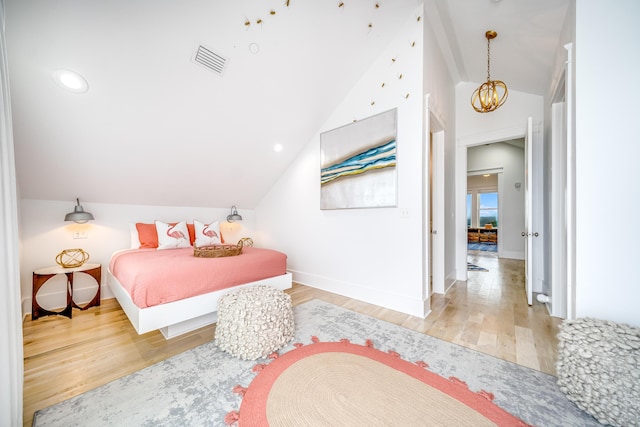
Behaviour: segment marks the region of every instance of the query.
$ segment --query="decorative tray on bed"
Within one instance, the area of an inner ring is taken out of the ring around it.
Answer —
[[[242,252],[243,246],[243,242],[244,241],[240,240],[237,245],[216,245],[197,247],[194,246],[194,257],[204,257],[209,258],[224,257],[240,255]]]

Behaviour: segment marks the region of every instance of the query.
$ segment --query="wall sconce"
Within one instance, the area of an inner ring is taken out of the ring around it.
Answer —
[[[242,220],[242,216],[238,214],[236,206],[234,204],[231,209],[231,214],[227,216],[227,221],[231,223],[235,221],[239,221]]]
[[[64,221],[73,221],[80,224],[85,223],[90,220],[95,220],[94,215],[89,212],[85,212],[83,208],[80,204],[77,197],[77,204],[74,208],[74,211],[66,214]]]

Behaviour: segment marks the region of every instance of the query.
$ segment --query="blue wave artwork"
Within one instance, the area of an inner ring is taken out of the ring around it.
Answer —
[[[321,169],[321,186],[338,179],[365,173],[366,172],[396,166],[396,140],[394,139],[379,146],[367,149],[366,151],[362,152]]]

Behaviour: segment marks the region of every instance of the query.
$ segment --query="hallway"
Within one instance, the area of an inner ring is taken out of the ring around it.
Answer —
[[[498,258],[496,253],[483,251],[468,251],[468,261],[489,271],[468,271],[468,282],[457,282],[449,291],[446,296],[434,295],[432,299],[432,313],[428,318],[437,317],[435,323],[426,333],[485,353],[548,373],[555,374],[556,337],[561,319],[550,317],[545,306],[535,300],[532,307],[527,306],[524,285],[524,261]]]

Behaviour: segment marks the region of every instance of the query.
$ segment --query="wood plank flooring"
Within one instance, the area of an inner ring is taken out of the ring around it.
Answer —
[[[548,316],[546,308],[537,302],[530,308],[526,303],[523,281],[523,262],[496,258],[495,254],[483,252],[470,252],[469,261],[486,268],[489,272],[469,272],[469,281],[456,283],[446,295],[433,295],[432,300],[432,313],[425,319],[419,318],[297,284],[289,292],[295,305],[317,298],[328,302],[454,343],[551,374],[555,374],[556,337],[560,320]],[[33,322],[28,316],[23,325],[24,343],[24,426],[30,426],[34,412],[141,369],[213,339],[215,326],[206,327],[167,341],[156,331],[138,336],[115,299],[101,301],[101,306],[82,311],[74,310],[73,319],[60,316],[43,317]]]

